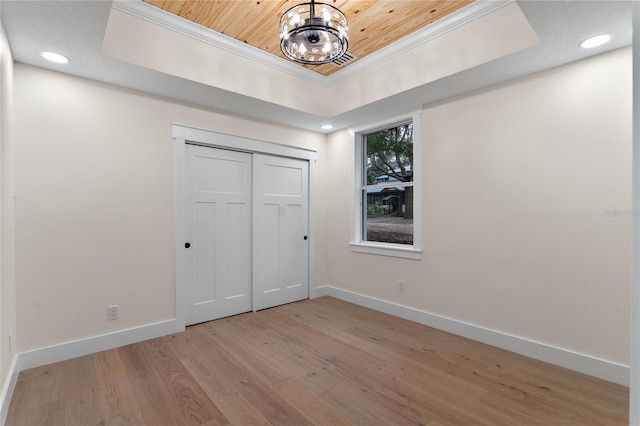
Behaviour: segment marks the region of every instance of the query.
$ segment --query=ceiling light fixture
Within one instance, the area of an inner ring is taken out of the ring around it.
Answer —
[[[48,60],[48,61],[60,64],[65,64],[70,62],[70,59],[65,56],[62,55],[57,53],[46,51],[48,52],[42,52],[41,55],[44,59]]]
[[[579,45],[580,47],[586,49],[594,48],[605,44],[611,40],[612,36],[609,34],[596,35],[598,36],[591,37],[583,41]]]
[[[329,130],[333,129],[333,125],[329,124],[325,124],[321,126],[321,129],[325,130]]]
[[[280,19],[280,47],[286,57],[296,62],[313,65],[329,63],[341,57],[348,50],[348,26],[346,17],[340,10],[333,6],[322,3],[316,3],[312,0],[308,3],[302,3],[287,10]]]

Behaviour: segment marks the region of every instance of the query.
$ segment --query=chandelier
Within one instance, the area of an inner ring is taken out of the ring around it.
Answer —
[[[313,65],[329,63],[339,58],[348,50],[348,28],[346,16],[336,7],[322,3],[316,3],[312,0],[310,3],[302,3],[287,10],[280,19],[280,47],[286,57],[296,62]]]

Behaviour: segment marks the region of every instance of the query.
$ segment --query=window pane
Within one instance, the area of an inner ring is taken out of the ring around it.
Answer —
[[[363,170],[362,183],[369,188],[362,188],[363,205],[362,216],[362,241],[413,245],[413,123],[404,123],[391,128],[364,135],[362,139],[362,156]]]
[[[376,188],[363,190],[363,205],[366,209],[363,213],[363,230],[362,241],[369,241],[413,245],[413,186],[401,188]]]
[[[363,180],[366,185],[387,184],[395,182],[413,182],[412,168],[413,164],[413,123],[407,123],[396,127],[365,135],[363,143],[364,165],[364,173]]]

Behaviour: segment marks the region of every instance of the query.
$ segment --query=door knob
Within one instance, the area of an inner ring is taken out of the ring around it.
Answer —
[[[185,248],[188,248],[186,249],[190,248],[190,243],[188,242],[186,243],[185,244]]]

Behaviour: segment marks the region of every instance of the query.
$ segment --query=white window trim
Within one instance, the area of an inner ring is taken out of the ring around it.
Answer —
[[[421,236],[422,232],[422,190],[421,186],[422,178],[420,117],[422,113],[421,108],[415,112],[400,116],[391,118],[385,121],[350,129],[351,139],[352,139],[351,160],[353,189],[352,194],[351,225],[351,235],[350,250],[355,252],[404,258],[408,259],[421,260],[422,256]],[[362,135],[389,128],[395,125],[410,120],[413,124],[413,154],[414,168],[413,172],[414,184],[414,193],[413,246],[408,245],[374,242],[362,240],[362,198],[361,191],[363,171],[362,166]]]

